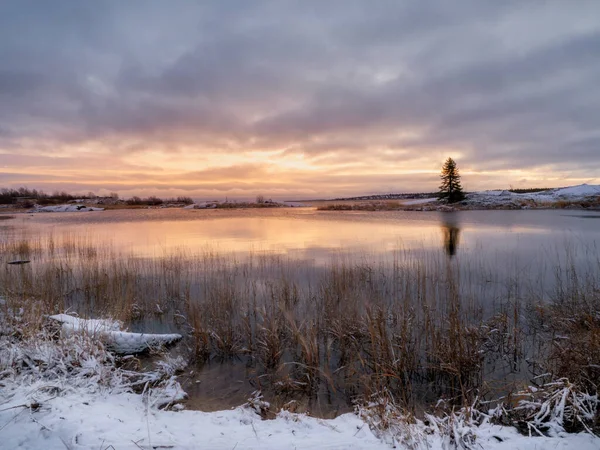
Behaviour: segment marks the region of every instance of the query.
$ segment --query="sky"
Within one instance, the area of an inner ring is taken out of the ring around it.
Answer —
[[[1,0],[0,5],[0,187],[18,187],[130,195],[190,196],[204,199],[251,198],[259,194],[276,199],[325,198],[391,192],[430,192],[438,189],[440,168],[447,156],[456,159],[465,188],[556,187],[584,183],[600,184],[600,4],[597,0],[527,2],[482,0],[376,1],[335,0],[271,1],[229,0],[213,1]]]

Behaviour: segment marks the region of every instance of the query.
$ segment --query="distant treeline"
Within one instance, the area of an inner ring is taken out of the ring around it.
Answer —
[[[64,191],[56,191],[51,194],[45,193],[44,191],[35,189],[30,189],[23,187],[18,188],[4,188],[0,189],[0,204],[15,204],[20,203],[27,204],[31,203],[46,204],[50,204],[58,202],[66,202],[77,199],[90,198],[86,196],[75,196]]]
[[[514,189],[512,188],[508,191],[511,192],[520,194],[525,193],[531,193],[540,192],[550,190],[553,188],[530,188]]]
[[[331,200],[335,201],[340,201],[363,200],[384,200],[407,199],[415,199],[436,197],[438,193],[432,192],[428,193],[407,193],[395,194],[391,193],[387,194],[378,194],[362,196],[351,197],[341,198],[335,198]]]
[[[52,193],[47,193],[42,190],[32,189],[24,187],[18,188],[4,188],[0,189],[0,204],[11,205],[17,205],[25,207],[32,207],[34,204],[47,205],[57,204],[82,200],[85,202],[94,203],[102,199],[109,199],[116,203],[124,203],[130,205],[160,205],[166,203],[176,203],[193,204],[193,198],[182,196],[164,199],[154,196],[143,198],[135,196],[125,200],[119,200],[119,194],[113,193],[104,197],[100,197],[91,192],[87,194],[71,194],[64,191],[55,191]]]
[[[431,192],[427,193],[401,193],[379,194],[353,197],[337,198],[331,199],[334,201],[377,200],[390,200],[413,199],[428,198],[435,197],[439,194],[436,192]],[[553,188],[511,188],[508,192],[519,193],[532,193],[550,190]]]
[[[168,203],[179,203],[190,204],[194,203],[193,199],[190,197],[181,196],[174,198],[161,199],[161,198],[155,196],[151,196],[146,198],[142,198],[137,196],[134,196],[125,200],[125,203],[129,205],[145,205],[154,206],[163,204]]]

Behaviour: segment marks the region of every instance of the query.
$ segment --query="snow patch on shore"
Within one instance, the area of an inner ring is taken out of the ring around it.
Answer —
[[[122,323],[117,321],[101,319],[82,319],[63,314],[49,316],[49,318],[62,324],[63,331],[68,335],[74,333],[87,333],[103,342],[108,348],[117,353],[122,354],[133,354],[142,352],[152,348],[158,348],[175,342],[183,338],[180,334],[159,334],[137,333],[121,331]]]
[[[38,383],[4,391],[1,395],[0,422],[5,427],[0,432],[3,447],[14,449],[55,449],[70,448],[99,449],[114,448],[118,449],[159,448],[186,449],[204,448],[209,449],[258,449],[263,450],[296,449],[390,449],[390,444],[379,439],[357,415],[350,413],[326,420],[281,411],[274,420],[263,420],[254,410],[244,407],[210,413],[197,411],[167,411],[153,408],[143,395],[128,393],[114,394],[90,393],[64,385],[48,390],[48,383]],[[513,428],[486,424],[473,429],[475,443],[473,448],[496,450],[520,449],[525,450],[548,448],[561,449],[596,450],[600,445],[600,439],[588,434],[564,434],[559,437],[529,437],[521,435]],[[424,439],[414,448],[436,450],[455,448],[446,438],[436,433],[425,433],[423,423],[406,425],[406,433],[415,433]],[[409,448],[401,444],[395,448]]]
[[[51,319],[61,323],[65,329],[76,332],[86,332],[92,334],[99,331],[108,331],[112,330],[119,331],[123,326],[122,322],[108,319],[83,319],[65,314],[59,314],[48,317]]]
[[[583,184],[580,185],[543,191],[526,193],[516,193],[506,190],[490,190],[475,192],[471,194],[471,196],[494,197],[505,197],[519,199],[554,201],[561,199],[569,199],[574,200],[583,199],[589,197],[600,196],[600,185],[593,185]]]
[[[200,203],[194,203],[183,207],[183,209],[213,209],[217,208],[217,202],[202,202]]]
[[[113,356],[85,332],[55,339],[50,334],[23,340],[0,335],[0,447],[14,449],[142,449],[159,448],[186,449],[206,448],[211,449],[387,449],[391,448],[439,450],[458,447],[440,426],[421,423],[400,422],[395,428],[396,433],[390,436],[378,429],[372,429],[359,415],[350,413],[328,420],[282,411],[272,420],[265,420],[249,405],[216,412],[185,411],[179,402],[186,397],[174,375],[185,362],[182,358],[165,358],[153,372],[136,372],[117,367]],[[590,450],[600,448],[600,439],[590,434],[569,434],[561,432],[552,437],[520,435],[515,428],[484,423],[477,426],[458,421],[450,423],[455,434],[468,437],[470,444],[465,448],[499,450],[518,449],[527,450],[547,448]],[[82,331],[114,328],[118,322],[100,320],[88,321],[67,316],[61,318],[72,327]],[[131,392],[134,386],[143,387],[142,395]],[[167,406],[175,411],[160,409]]]
[[[401,203],[404,205],[418,205],[430,203],[437,201],[437,198],[424,198],[422,199],[415,199],[404,201]]]
[[[90,207],[84,205],[78,204],[70,204],[66,205],[62,205],[42,206],[37,205],[29,212],[83,212],[100,211],[104,211],[104,208]]]
[[[558,197],[574,197],[579,198],[584,197],[595,196],[600,195],[600,185],[593,185],[584,184],[555,190],[553,194]]]
[[[474,192],[467,195],[466,204],[470,206],[496,207],[507,206],[523,207],[523,205],[538,206],[542,206],[545,204],[551,204],[560,201],[570,201],[575,202],[593,199],[600,196],[600,185],[591,185],[583,184],[581,185],[535,192],[519,193],[511,192],[507,190],[485,191]]]

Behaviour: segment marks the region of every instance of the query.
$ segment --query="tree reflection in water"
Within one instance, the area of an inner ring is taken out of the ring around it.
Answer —
[[[448,256],[453,257],[457,252],[459,244],[460,238],[460,230],[457,215],[454,213],[445,213],[442,222],[442,228],[444,243],[444,248]]]

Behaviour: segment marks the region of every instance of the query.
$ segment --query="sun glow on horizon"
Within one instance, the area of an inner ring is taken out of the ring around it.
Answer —
[[[425,158],[421,156],[408,163],[404,161],[391,162],[374,155],[366,159],[335,162],[309,158],[301,152],[291,154],[285,150],[250,150],[237,153],[202,152],[197,156],[188,152],[140,151],[120,156],[114,154],[105,158],[94,152],[79,153],[69,149],[63,149],[59,154],[38,152],[16,158],[19,164],[5,164],[0,170],[7,187],[30,186],[50,191],[68,189],[83,193],[94,191],[98,193],[120,192],[124,195],[190,195],[207,198],[220,197],[247,199],[259,193],[278,199],[317,197],[334,197],[396,192],[433,192],[438,188],[440,160],[436,157]],[[503,171],[477,170],[465,162],[463,169],[459,161],[464,188],[474,190],[515,187],[559,187],[571,184],[594,183],[597,179],[558,176],[550,170],[535,170],[512,169]],[[3,159],[9,160],[15,156],[5,149],[1,152]]]

